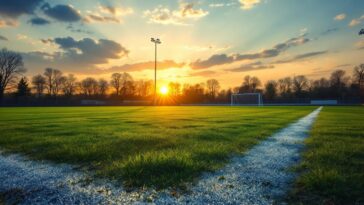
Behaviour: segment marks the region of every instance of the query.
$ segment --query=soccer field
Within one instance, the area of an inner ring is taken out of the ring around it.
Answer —
[[[98,176],[117,180],[125,186],[131,187],[152,186],[159,188],[181,185],[185,182],[190,182],[205,171],[213,171],[223,166],[231,156],[242,153],[280,129],[313,111],[317,107],[179,107],[75,107],[53,108],[0,108],[0,128],[1,132],[0,143],[1,150],[25,154],[34,159],[42,159],[79,165],[96,172]]]

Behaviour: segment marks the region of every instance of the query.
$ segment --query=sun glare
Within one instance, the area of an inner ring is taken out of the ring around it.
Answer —
[[[164,86],[163,85],[160,89],[160,93],[163,95],[167,95],[169,91],[168,87]]]

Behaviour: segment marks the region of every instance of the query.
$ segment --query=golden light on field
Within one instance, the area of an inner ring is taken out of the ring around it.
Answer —
[[[168,87],[166,86],[162,86],[160,89],[160,93],[163,95],[167,95],[169,91]]]

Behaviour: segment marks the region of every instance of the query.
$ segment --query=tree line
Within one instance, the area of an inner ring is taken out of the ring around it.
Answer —
[[[45,68],[44,72],[36,75],[28,79],[23,75],[25,72],[23,60],[21,55],[15,52],[4,49],[0,50],[0,100],[3,101],[5,92],[5,97],[10,102],[15,102],[19,103],[30,101],[35,102],[45,100],[52,103],[54,99],[62,99],[64,103],[68,100],[74,100],[78,101],[82,99],[126,101],[143,101],[147,102],[152,100],[154,95],[154,82],[151,80],[135,80],[132,75],[126,72],[120,73],[113,73],[108,80],[102,78],[98,79],[88,77],[79,81],[74,74],[64,75],[62,71],[54,68]],[[364,64],[355,67],[353,71],[353,75],[349,76],[344,70],[337,70],[332,72],[329,78],[322,78],[315,80],[310,79],[303,75],[282,78],[277,80],[269,80],[263,85],[258,77],[248,75],[243,78],[241,85],[227,89],[222,89],[218,80],[214,79],[210,79],[203,83],[191,84],[181,84],[177,82],[168,83],[169,93],[162,103],[169,104],[194,103],[229,103],[231,94],[234,93],[262,93],[264,101],[269,102],[294,102],[301,99],[319,99],[356,100],[356,102],[363,100],[364,92]]]

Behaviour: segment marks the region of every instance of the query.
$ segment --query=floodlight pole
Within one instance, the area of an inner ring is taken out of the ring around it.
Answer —
[[[151,38],[151,43],[152,41],[155,45],[155,71],[154,75],[155,73],[154,78],[155,76],[154,82],[155,86],[154,84],[154,97],[153,102],[154,100],[153,104],[156,105],[157,88],[157,44],[161,44],[161,43],[160,39],[156,38],[155,40],[155,38]]]

